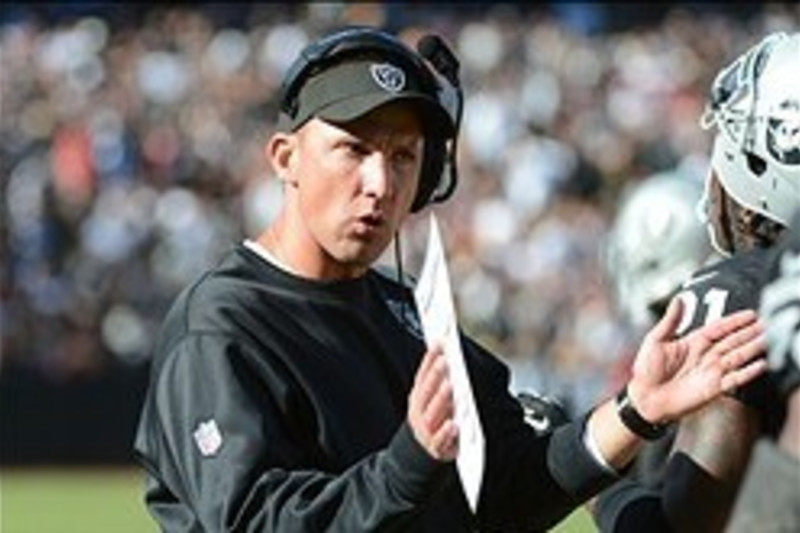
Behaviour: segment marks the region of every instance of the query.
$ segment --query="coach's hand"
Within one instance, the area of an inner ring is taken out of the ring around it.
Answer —
[[[646,420],[656,423],[672,421],[699,408],[721,395],[752,380],[766,370],[766,361],[762,356],[765,352],[766,344],[763,325],[753,310],[740,311],[717,320],[681,338],[675,338],[674,334],[682,313],[680,300],[674,298],[663,317],[646,336],[634,363],[632,380],[629,385],[629,392],[632,402]]]
[[[455,411],[452,386],[449,377],[448,366],[441,346],[435,346],[428,349],[416,374],[414,384],[409,396],[408,411],[408,421],[416,439],[434,459],[442,461],[451,461],[456,458],[458,450],[458,430],[454,418]]]

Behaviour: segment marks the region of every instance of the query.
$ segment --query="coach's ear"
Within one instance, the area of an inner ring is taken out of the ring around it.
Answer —
[[[275,172],[280,179],[289,185],[296,186],[297,183],[295,170],[297,157],[297,136],[293,133],[277,132],[272,135],[265,148],[265,154],[267,158],[271,163]]]

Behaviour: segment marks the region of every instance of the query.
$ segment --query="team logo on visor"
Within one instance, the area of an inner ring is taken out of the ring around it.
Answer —
[[[771,118],[768,121],[767,134],[767,145],[768,149],[775,159],[785,164],[792,165],[800,165],[800,103],[796,102],[786,103],[781,107],[789,112],[789,117]]]
[[[370,65],[370,72],[377,85],[388,92],[395,93],[403,90],[406,84],[406,77],[404,71],[393,65],[385,63],[375,64]]]

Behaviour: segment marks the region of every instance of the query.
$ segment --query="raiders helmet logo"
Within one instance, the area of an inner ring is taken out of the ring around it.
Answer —
[[[405,73],[399,68],[393,65],[385,63],[373,64],[370,67],[370,72],[377,85],[388,92],[395,93],[403,90],[406,84],[406,80]]]
[[[784,116],[769,118],[767,132],[767,145],[768,149],[775,159],[785,164],[792,165],[800,165],[800,103],[795,101],[784,103],[781,107]]]

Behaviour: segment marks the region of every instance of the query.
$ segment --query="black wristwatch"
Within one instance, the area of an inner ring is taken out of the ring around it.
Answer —
[[[627,384],[619,393],[616,398],[616,406],[618,415],[627,428],[637,435],[646,440],[656,440],[665,435],[669,427],[669,424],[658,424],[649,422],[643,418],[633,405],[628,394]]]

